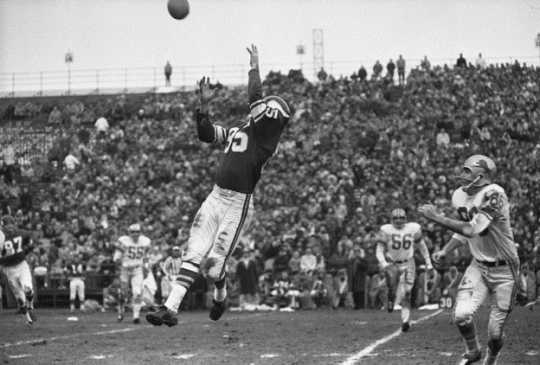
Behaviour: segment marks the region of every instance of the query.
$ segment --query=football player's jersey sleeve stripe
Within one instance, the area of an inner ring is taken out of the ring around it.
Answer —
[[[217,125],[213,125],[214,129],[214,142],[222,143],[226,141],[227,139],[228,130],[225,128],[221,126]]]
[[[250,113],[252,117],[255,122],[257,121],[264,116],[267,107],[265,102],[263,100],[259,100],[255,102],[250,106]]]
[[[465,237],[458,233],[454,233],[451,238],[456,240],[462,243],[463,244],[467,242],[465,241],[467,241]]]

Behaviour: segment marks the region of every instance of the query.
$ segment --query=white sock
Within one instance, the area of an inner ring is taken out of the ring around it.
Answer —
[[[216,286],[214,289],[214,300],[220,302],[224,301],[226,299],[227,293],[226,286],[222,286],[224,287],[222,289],[218,289]]]
[[[171,311],[175,313],[177,313],[179,307],[187,291],[187,288],[178,284],[174,283],[173,282],[172,287],[172,288],[166,302],[165,301],[165,306]]]
[[[409,308],[406,306],[402,306],[401,313],[401,318],[403,323],[408,322],[409,322],[410,318],[410,308]]]
[[[135,319],[139,318],[142,305],[139,303],[135,304],[134,302],[133,304],[133,318]]]

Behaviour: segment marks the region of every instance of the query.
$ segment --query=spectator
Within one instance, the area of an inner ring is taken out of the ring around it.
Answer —
[[[394,60],[390,59],[386,67],[387,71],[387,75],[386,77],[393,81],[396,64],[392,61]]]
[[[358,71],[358,79],[361,81],[365,81],[367,78],[367,72],[363,65],[362,65]]]
[[[300,270],[303,272],[310,274],[316,269],[317,265],[317,259],[315,255],[314,256],[311,247],[307,247],[304,252],[300,259]]]
[[[100,138],[104,137],[107,133],[109,129],[109,124],[106,118],[105,117],[101,117],[97,119],[94,125],[96,129],[97,133]]]
[[[327,81],[328,75],[324,68],[321,68],[317,74],[317,78],[320,82],[324,82]]]
[[[360,246],[355,246],[353,249],[353,257],[349,260],[348,271],[349,283],[352,294],[355,309],[362,309],[366,307],[365,298],[366,293],[367,273],[368,265],[363,251]]]
[[[485,69],[486,67],[486,62],[482,56],[482,53],[479,53],[475,63],[476,68],[481,69]]]
[[[377,80],[380,76],[383,70],[383,67],[379,60],[377,60],[373,67],[372,79]]]
[[[80,161],[71,153],[69,153],[64,159],[63,163],[65,167],[68,171],[72,171],[76,169],[80,164]]]
[[[250,304],[253,305],[258,304],[257,295],[258,274],[255,261],[253,259],[252,252],[246,249],[243,253],[242,257],[239,261],[236,268],[236,274],[238,278],[240,286],[240,294],[239,303],[241,308],[245,308],[246,304]]]
[[[461,68],[466,68],[467,66],[467,62],[465,58],[464,58],[462,53],[461,52],[456,62],[456,67]]]
[[[401,54],[399,57],[396,63],[398,71],[398,79],[399,85],[403,85],[405,82],[405,71],[406,63]]]
[[[446,148],[449,146],[450,142],[450,138],[446,130],[442,129],[438,132],[438,133],[436,137],[436,144],[437,146]]]
[[[420,66],[423,71],[429,71],[431,69],[431,65],[429,60],[428,59],[425,55],[421,62],[421,64]]]
[[[172,66],[169,61],[167,61],[165,66],[164,66],[165,84],[166,87],[170,87],[171,85],[172,68]]]

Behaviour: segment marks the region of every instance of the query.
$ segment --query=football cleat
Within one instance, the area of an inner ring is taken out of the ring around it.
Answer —
[[[401,328],[402,332],[408,332],[410,328],[410,326],[409,322],[403,322]]]
[[[146,320],[150,323],[155,326],[160,326],[164,324],[170,327],[178,324],[178,320],[172,312],[170,312],[168,308],[162,305],[157,311],[146,314]]]
[[[133,321],[134,324],[140,324],[140,319],[138,318],[134,318]]]
[[[29,325],[32,325],[37,319],[33,311],[33,309],[27,309],[25,314],[26,320]]]
[[[482,356],[482,352],[478,349],[476,350],[471,352],[463,353],[462,357],[458,363],[458,365],[467,365],[472,364],[481,360]]]
[[[117,321],[120,322],[122,322],[124,317],[122,313],[119,313],[117,317]]]
[[[219,320],[225,311],[226,307],[224,301],[219,302],[215,300],[213,300],[213,307],[212,307],[210,312],[209,317],[211,320],[215,321]]]

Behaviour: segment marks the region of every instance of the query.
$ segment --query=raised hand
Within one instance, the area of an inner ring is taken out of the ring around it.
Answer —
[[[210,84],[209,77],[203,77],[199,82],[198,84],[199,88],[199,93],[201,104],[206,104],[212,96],[213,92],[210,88]]]
[[[258,51],[256,46],[252,44],[250,49],[248,46],[247,49],[247,50],[250,55],[250,66],[253,70],[254,69],[259,67],[259,56]]]

